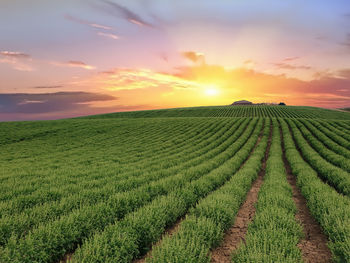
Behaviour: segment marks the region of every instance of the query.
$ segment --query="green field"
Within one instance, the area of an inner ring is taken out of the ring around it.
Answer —
[[[296,179],[296,187],[306,201],[307,209],[326,238],[333,262],[350,262],[350,113],[310,107],[276,106],[218,106],[116,113],[53,121],[11,122],[0,123],[0,259],[0,263],[39,262],[133,262],[140,257],[147,262],[214,262],[211,255],[224,244],[228,232],[234,227],[236,217],[257,178],[263,180],[254,206],[256,210],[239,247],[229,252],[230,262],[307,262],[307,256],[301,243],[309,238],[304,223],[298,219],[298,208],[290,180]]]

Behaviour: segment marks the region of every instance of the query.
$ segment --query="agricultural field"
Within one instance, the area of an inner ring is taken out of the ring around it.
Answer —
[[[180,262],[350,262],[350,113],[309,107],[275,106],[218,106],[118,113],[52,121],[12,122],[0,122],[0,263],[64,262],[99,263],[124,262],[171,263]]]

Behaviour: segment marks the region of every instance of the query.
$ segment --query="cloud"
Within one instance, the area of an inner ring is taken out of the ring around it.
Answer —
[[[200,84],[182,78],[169,73],[160,72],[156,72],[148,69],[136,69],[118,68],[113,70],[101,72],[99,76],[95,79],[90,81],[96,85],[108,90],[112,91],[129,90],[142,89],[162,87],[166,88],[179,89],[194,89],[199,88]]]
[[[116,40],[120,39],[118,38],[120,37],[114,34],[101,32],[96,33],[100,36],[110,38]]]
[[[253,69],[256,65],[257,64],[254,60],[250,59],[246,59],[248,60],[243,61],[243,66],[244,68]]]
[[[64,15],[65,19],[81,24],[90,26],[90,27],[98,29],[110,30],[114,29],[112,27],[99,24],[90,22],[85,20],[74,17],[70,15]]]
[[[272,63],[274,66],[280,69],[294,70],[301,69],[308,70],[312,68],[310,66],[300,65],[293,65],[288,63],[282,62],[280,63]]]
[[[337,70],[337,75],[342,78],[346,79],[350,79],[350,69],[342,69],[338,71]]]
[[[269,73],[265,73],[250,69],[245,68],[227,69],[218,65],[207,65],[197,65],[177,68],[176,76],[193,83],[200,83],[199,88],[211,83],[217,85],[227,97],[237,97],[241,96],[254,101],[262,101],[266,100],[265,94],[273,94],[276,96],[270,96],[269,100],[284,101],[292,105],[308,105],[317,106],[336,107],[349,106],[350,102],[350,89],[346,89],[350,86],[350,69],[344,69],[332,74],[324,72],[320,73],[318,77],[310,81],[302,80],[294,78],[289,78],[283,75],[276,75]],[[293,70],[296,67],[309,68],[301,66],[293,66]]]
[[[318,71],[313,74],[313,78],[316,79],[323,79],[336,77],[335,73],[331,71],[328,68],[327,70],[319,71]]]
[[[296,60],[300,58],[301,57],[294,56],[296,57],[288,57],[282,60],[285,62],[295,61]]]
[[[29,93],[20,93],[0,94],[0,113],[9,113],[34,114],[47,113],[54,112],[79,110],[83,111],[90,108],[89,103],[99,101],[106,101],[115,100],[118,98],[113,96],[104,94],[97,93],[81,92],[58,92],[56,93],[41,93],[37,94]]]
[[[278,102],[283,101],[290,105],[306,105],[339,108],[349,106],[350,90],[350,69],[343,69],[337,72],[320,72],[317,78],[310,81],[264,72],[246,68],[227,69],[220,65],[200,64],[195,63],[180,67],[167,72],[162,72],[146,69],[117,68],[101,72],[84,80],[81,86],[96,87],[116,93],[126,102],[132,101],[137,104],[147,103],[154,106],[161,104],[165,107],[169,106],[173,107],[182,106],[217,104],[226,104],[231,101],[243,98],[257,102]],[[204,92],[213,87],[218,90],[220,95],[209,101]],[[182,100],[174,101],[177,96]]]
[[[95,69],[96,67],[87,64],[81,61],[75,61],[71,60],[73,61],[63,62],[51,62],[52,65],[67,67],[76,67],[84,69],[89,70]]]
[[[203,53],[196,52],[192,51],[186,51],[181,53],[185,58],[193,62],[194,63],[201,64],[205,64],[205,58]]]
[[[113,15],[121,17],[125,19],[129,22],[139,26],[143,26],[153,28],[156,26],[146,21],[140,17],[140,16],[129,9],[117,3],[110,1],[106,0],[102,1],[107,5],[108,5],[108,9],[104,8],[104,10]]]
[[[0,51],[0,63],[10,64],[12,68],[19,71],[32,71],[35,69],[30,65],[27,63],[32,60],[30,55],[25,53],[20,52],[8,51]]]
[[[253,60],[249,59],[247,60],[246,60],[242,63],[245,64],[249,64],[247,65],[255,63]]]
[[[50,86],[36,86],[32,88],[34,89],[52,89],[61,88],[64,86],[58,85],[54,85]]]
[[[4,57],[18,58],[22,58],[27,59],[31,57],[29,54],[27,54],[20,52],[4,51],[0,51],[0,55]]]

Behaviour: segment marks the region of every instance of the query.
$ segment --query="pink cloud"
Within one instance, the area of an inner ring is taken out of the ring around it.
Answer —
[[[30,55],[20,52],[4,51],[0,51],[0,55],[4,57],[19,58],[24,58],[26,59],[30,58]]]
[[[84,69],[89,70],[95,69],[96,67],[87,64],[81,61],[75,61],[71,60],[73,61],[63,62],[52,62],[50,63],[57,66],[70,67],[76,67]]]
[[[111,30],[113,29],[112,27],[99,24],[90,22],[85,20],[74,17],[70,15],[65,15],[64,17],[68,20],[81,24],[87,25],[94,28],[107,30]]]
[[[31,60],[31,55],[20,52],[8,51],[0,51],[0,63],[10,64],[12,68],[19,71],[32,71],[35,69],[30,65],[27,63]]]
[[[300,58],[301,57],[294,56],[296,57],[288,57],[282,60],[285,62],[288,62],[296,60]]]
[[[118,38],[120,37],[114,34],[101,32],[96,33],[100,36],[110,38],[116,40],[120,39]]]
[[[283,63],[284,62],[280,63],[273,63],[273,65],[280,69],[294,70],[301,69],[308,70],[312,68],[310,66],[300,65],[294,65],[287,63]]]

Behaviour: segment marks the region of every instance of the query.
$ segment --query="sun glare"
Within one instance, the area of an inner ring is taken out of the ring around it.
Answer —
[[[219,93],[218,89],[211,87],[212,88],[208,88],[205,90],[205,94],[209,96],[214,96],[218,94]]]

